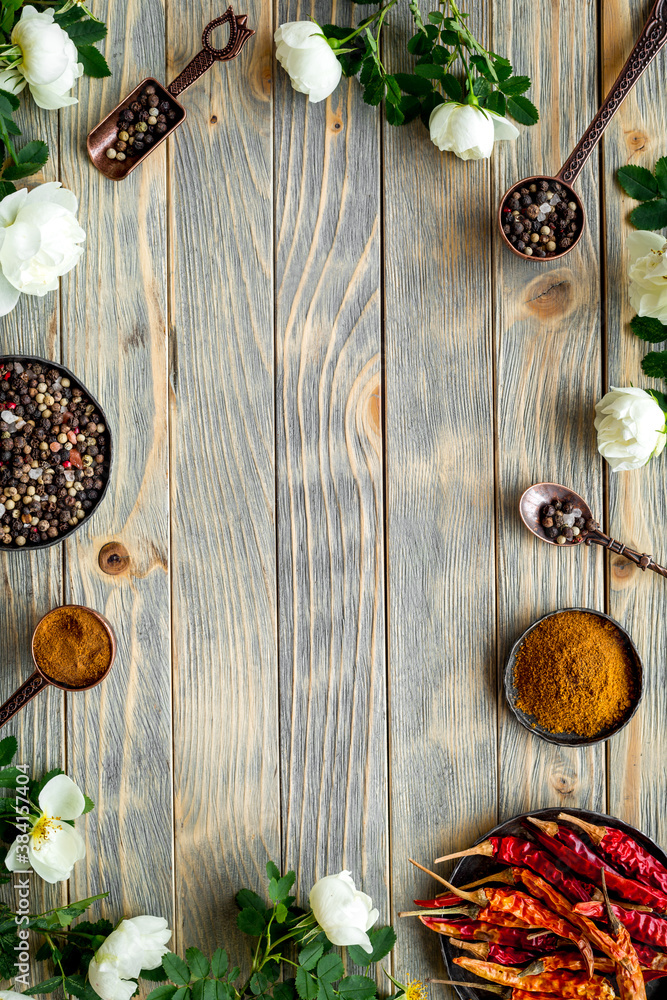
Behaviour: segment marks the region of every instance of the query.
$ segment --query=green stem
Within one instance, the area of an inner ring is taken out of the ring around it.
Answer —
[[[463,54],[462,46],[459,43],[456,47],[464,67],[468,82],[468,87],[469,91],[468,98],[466,102],[474,106],[479,106],[479,103],[473,91],[473,82],[469,66]]]
[[[384,7],[380,7],[374,14],[364,19],[349,35],[342,39],[333,39],[337,42],[337,47],[341,46],[355,37],[379,19],[379,25],[380,27],[388,10],[396,4],[397,0],[391,0]],[[332,40],[328,39],[329,43]]]
[[[62,981],[63,991],[65,998],[65,1000],[69,1000],[68,994],[65,986],[66,978],[61,959],[58,959],[56,964],[60,970]],[[57,950],[53,941],[48,933],[44,933],[44,936],[49,944],[52,950],[52,954]]]

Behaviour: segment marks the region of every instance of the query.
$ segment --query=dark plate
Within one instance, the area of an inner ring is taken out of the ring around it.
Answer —
[[[539,810],[519,815],[491,830],[475,843],[481,842],[492,836],[521,836],[530,839],[530,834],[520,822],[530,816],[554,822],[560,812],[568,812],[591,824],[616,827],[633,838],[664,865],[667,866],[667,856],[658,845],[640,831],[616,818],[590,811],[560,807]],[[453,885],[462,886],[508,867],[488,857],[473,856],[459,859],[449,879]],[[447,972],[447,979],[479,984],[479,979],[453,962],[453,958],[464,953],[452,947],[445,936],[440,935],[440,939]],[[480,988],[456,986],[455,990],[463,1000],[492,1000],[493,994]],[[667,978],[646,983],[647,1000],[664,1000],[667,996]]]
[[[506,662],[504,674],[504,689],[507,703],[518,720],[528,731],[546,741],[557,745],[578,747],[591,745],[608,740],[622,730],[630,721],[637,710],[643,694],[643,667],[641,658],[637,649],[629,634],[619,623],[609,616],[596,610],[587,608],[566,608],[546,615],[532,623],[513,645]],[[617,629],[634,668],[635,680],[634,699],[627,714],[616,726],[593,737],[585,737],[572,733],[554,733],[539,725],[533,716],[529,716],[517,707],[518,692],[514,677],[514,672],[517,653],[527,636],[545,619],[571,611],[580,612],[596,616],[612,623]]]
[[[112,432],[105,412],[95,397],[87,388],[67,367],[54,361],[36,356],[17,354],[1,354],[0,359],[0,365],[9,362],[18,362],[28,368],[32,364],[39,364],[56,370],[69,379],[72,387],[80,388],[90,400],[100,414],[106,427],[107,447],[107,459],[102,466],[102,470],[99,474],[105,481],[99,496],[86,516],[74,528],[70,528],[56,538],[45,542],[27,544],[22,547],[0,544],[0,552],[12,552],[27,553],[44,549],[62,542],[70,537],[89,521],[101,504],[107,492],[110,483],[113,455]]]

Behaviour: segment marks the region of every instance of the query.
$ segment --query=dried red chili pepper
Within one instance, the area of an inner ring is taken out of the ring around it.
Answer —
[[[545,901],[554,912],[566,917],[579,928],[596,947],[615,962],[622,962],[626,960],[622,950],[612,938],[579,912],[575,906],[573,911],[568,901],[547,882],[527,869],[516,869],[516,879],[522,882],[529,891],[539,898]],[[592,964],[588,963],[588,967],[592,972]]]
[[[569,814],[561,813],[558,818],[579,826],[610,861],[642,882],[667,894],[667,869],[642,846],[627,834],[615,827],[596,826]]]
[[[414,899],[415,906],[416,905],[429,908],[440,908],[458,905],[460,898],[452,893],[449,894],[442,894],[437,896],[433,899],[425,900]]]
[[[593,896],[594,886],[583,883],[565,873],[555,866],[550,855],[525,838],[511,837],[492,837],[472,848],[436,859],[437,863],[460,857],[478,855],[492,857],[501,862],[514,866],[530,868],[555,886],[569,899],[573,902],[589,900]]]
[[[580,956],[572,951],[563,951],[541,956],[524,969],[522,975],[534,975],[559,969],[567,969],[571,971],[583,970],[584,964]],[[607,974],[615,973],[616,966],[612,960],[606,957],[595,956],[595,971]],[[642,960],[642,974],[645,982],[667,976],[667,969],[655,970],[643,967],[644,964]],[[635,944],[635,950],[639,951]]]
[[[557,946],[558,940],[554,935],[543,933],[538,933],[528,930],[503,927],[477,921],[452,920],[448,922],[435,917],[421,916],[421,922],[430,929],[440,934],[466,940],[485,941],[535,953],[540,953],[554,950]]]
[[[606,883],[606,878],[603,871],[602,876],[602,887],[610,930],[617,943],[624,953],[626,958],[625,962],[616,965],[616,978],[619,989],[621,1000],[646,1000],[646,990],[640,962],[627,929],[613,911],[609,898]]]
[[[537,828],[535,835],[540,842],[574,871],[597,884],[601,884],[601,872],[605,871],[608,888],[619,895],[625,900],[648,906],[663,911],[667,911],[667,896],[650,887],[624,877],[617,872],[593,851],[572,831],[555,823],[545,822],[529,817],[530,822]]]
[[[562,997],[586,1000],[613,1000],[615,994],[608,981],[599,976],[589,979],[586,973],[579,973],[566,971],[547,973],[535,976],[521,977],[522,969],[505,967],[462,956],[453,959],[455,964],[478,976],[483,979],[524,990],[530,993],[538,992],[555,994]]]
[[[448,937],[449,943],[454,947],[465,951],[482,960],[488,960],[504,966],[516,966],[534,960],[535,952],[526,951],[487,942],[462,940],[455,937]]]
[[[633,938],[640,942],[660,948],[667,948],[667,920],[663,919],[652,914],[624,908],[612,904],[612,909],[615,915],[621,919]],[[592,901],[588,903],[575,904],[574,911],[590,918],[600,920],[606,919],[605,908],[603,903]]]
[[[429,979],[430,983],[460,986],[470,989],[471,985],[476,989],[480,989],[491,992],[502,997],[505,1000],[555,1000],[554,994],[548,994],[532,991],[528,991],[514,987],[504,987],[489,983],[479,983],[471,984],[469,981],[458,981],[435,979]]]

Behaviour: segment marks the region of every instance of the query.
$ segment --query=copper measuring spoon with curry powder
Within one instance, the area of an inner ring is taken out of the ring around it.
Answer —
[[[32,635],[31,650],[35,671],[0,708],[0,726],[4,725],[26,704],[45,687],[51,685],[67,692],[86,691],[100,683],[106,676],[114,663],[117,645],[113,629],[105,617],[97,611],[78,605],[65,605],[50,610],[38,623]]]

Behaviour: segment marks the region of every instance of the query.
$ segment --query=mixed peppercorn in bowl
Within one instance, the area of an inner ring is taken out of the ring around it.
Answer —
[[[67,368],[36,356],[0,356],[0,546],[9,549],[42,548],[62,540],[88,520],[103,498],[109,485],[112,451],[110,434],[102,407]]]

